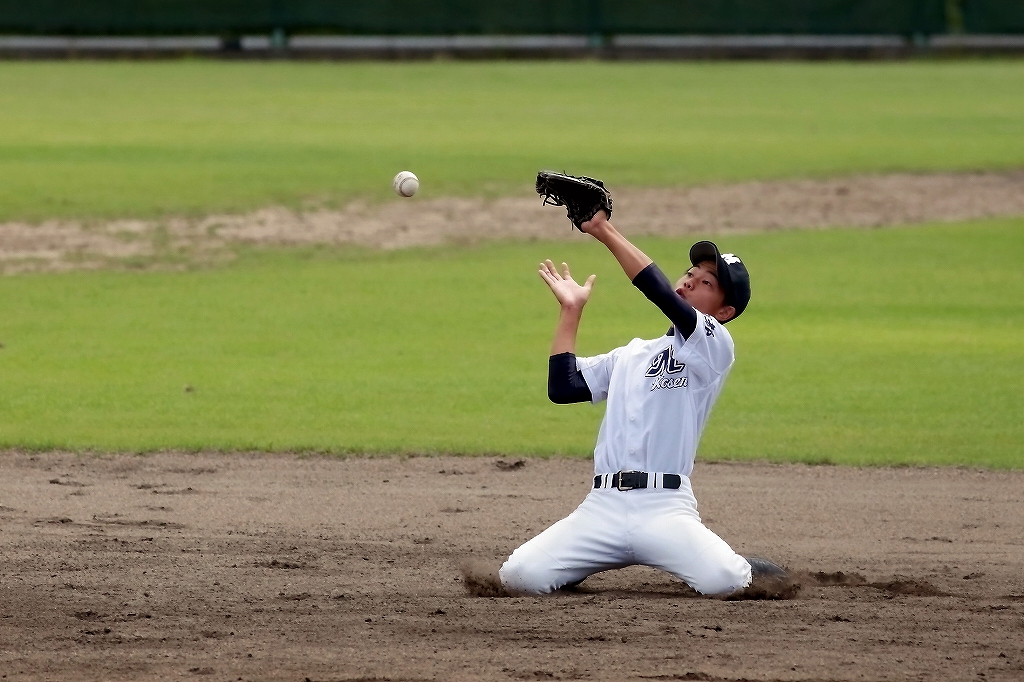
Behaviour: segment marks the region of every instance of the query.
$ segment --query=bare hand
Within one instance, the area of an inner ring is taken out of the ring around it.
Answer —
[[[592,274],[582,286],[572,279],[568,265],[563,262],[561,275],[550,259],[540,264],[538,273],[549,287],[562,307],[570,309],[582,309],[589,299],[596,276]]]

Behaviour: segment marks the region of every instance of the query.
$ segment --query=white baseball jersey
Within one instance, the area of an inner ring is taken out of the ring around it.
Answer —
[[[634,470],[655,473],[673,473],[682,475],[679,489],[655,487],[622,491],[607,485],[591,489],[583,503],[573,512],[515,550],[498,572],[503,586],[516,593],[546,594],[598,572],[640,563],[665,570],[703,594],[726,594],[751,584],[751,564],[701,522],[689,479],[701,431],[735,357],[731,335],[712,317],[698,314],[698,325],[687,340],[675,330],[655,340],[637,340],[603,355],[577,359],[577,366],[588,383],[594,403],[608,399],[595,450],[595,474]]]
[[[596,474],[633,470],[690,475],[702,430],[734,360],[734,345],[728,330],[713,317],[698,313],[698,324],[687,340],[673,328],[664,336],[653,340],[633,339],[629,344],[602,355],[577,359],[577,366],[585,378],[595,403],[607,399],[606,412],[600,428],[594,455]]]

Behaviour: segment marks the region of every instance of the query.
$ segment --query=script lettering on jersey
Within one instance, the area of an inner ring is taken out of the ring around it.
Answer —
[[[652,360],[645,374],[646,377],[655,379],[650,390],[666,389],[687,387],[687,376],[669,376],[680,374],[685,368],[685,363],[678,362],[674,357],[673,346],[668,346],[656,355]]]

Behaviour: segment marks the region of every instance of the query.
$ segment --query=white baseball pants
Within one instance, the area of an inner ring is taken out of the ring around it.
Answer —
[[[622,491],[615,489],[593,489],[576,510],[515,550],[498,572],[504,588],[516,593],[546,594],[598,572],[639,564],[661,569],[682,580],[702,594],[725,594],[747,586],[751,581],[751,568],[748,562],[701,522],[688,478],[683,476],[680,490],[647,488]]]

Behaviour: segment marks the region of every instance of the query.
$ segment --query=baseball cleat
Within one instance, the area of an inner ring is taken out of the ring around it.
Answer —
[[[761,557],[745,557],[751,568],[751,573],[752,579],[763,578],[785,579],[789,577],[787,572],[781,567],[769,560]]]

